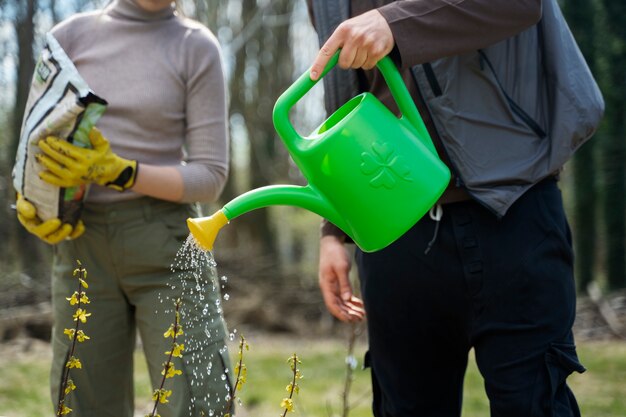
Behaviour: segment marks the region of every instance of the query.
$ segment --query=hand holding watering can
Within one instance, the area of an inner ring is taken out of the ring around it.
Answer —
[[[308,181],[307,186],[273,185],[252,190],[232,200],[212,216],[188,220],[189,230],[203,249],[211,250],[218,231],[231,220],[249,211],[272,205],[291,205],[305,208],[326,218],[344,231],[363,251],[370,252],[382,249],[397,239],[416,223],[440,197],[449,182],[450,172],[439,158],[425,126],[407,90],[397,69],[390,58],[386,57],[377,63],[403,116],[398,119],[373,94],[361,93],[344,104],[307,137],[300,136],[289,121],[289,110],[318,82],[311,79],[308,71],[301,76],[277,99],[273,114],[274,125],[294,161]],[[329,61],[320,78],[337,64],[338,52]]]

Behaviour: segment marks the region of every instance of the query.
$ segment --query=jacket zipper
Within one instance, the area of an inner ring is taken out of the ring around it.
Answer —
[[[444,142],[440,136],[429,108],[424,98],[419,85],[415,67],[412,67],[410,71],[417,90],[419,100],[420,100],[424,108],[429,114],[433,130],[437,136],[437,138],[440,142],[450,165],[449,167],[456,187],[463,188],[467,191],[470,196],[482,206],[497,217],[502,219],[502,216],[495,210],[473,195],[473,193],[466,187],[461,177],[458,169],[451,158]],[[423,64],[422,66],[425,71],[427,65],[429,67],[432,75],[432,80],[428,77],[426,70],[425,74],[432,89],[433,85],[430,81],[434,81],[434,86],[439,87],[439,85],[430,64]]]
[[[433,93],[436,98],[442,95],[442,91],[434,72],[430,63],[423,63],[422,66],[428,82]]]
[[[536,121],[517,104],[509,95],[502,86],[493,66],[486,55],[483,50],[478,50],[480,61],[481,69],[484,69],[483,63],[486,63],[492,74],[499,88],[509,104],[511,111],[519,117],[536,135],[542,139],[546,137],[546,134]]]
[[[410,72],[412,77],[415,84],[419,99],[421,103],[423,108],[429,113],[429,119],[431,120],[431,124],[432,128],[437,136],[437,139],[441,144],[442,149],[445,153],[450,166],[451,173],[454,177],[453,179],[456,187],[464,187],[463,181],[460,177],[459,172],[454,163],[450,157],[445,144],[441,139],[438,131],[433,119],[432,114],[423,96],[417,79],[417,75],[415,71],[415,68],[411,68]],[[429,67],[434,78],[434,72],[432,72],[432,69],[428,63],[428,67]],[[435,78],[434,80],[437,87],[439,86]],[[423,67],[427,64],[423,64]],[[429,82],[430,85],[430,79]],[[432,83],[431,86],[432,89]]]

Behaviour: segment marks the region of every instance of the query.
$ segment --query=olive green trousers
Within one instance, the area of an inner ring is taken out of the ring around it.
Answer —
[[[87,231],[76,240],[63,242],[55,247],[52,281],[52,294],[54,318],[51,381],[52,400],[56,409],[66,361],[72,342],[63,329],[73,329],[77,322],[72,318],[78,308],[67,300],[78,288],[78,278],[72,275],[78,260],[87,271],[85,291],[90,303],[82,306],[91,314],[79,327],[90,339],[75,345],[74,356],[80,360],[82,367],[70,369],[70,377],[77,388],[66,396],[65,404],[73,410],[71,415],[95,417],[133,417],[135,394],[149,402],[153,392],[133,392],[133,359],[138,332],[147,361],[152,389],[160,388],[163,376],[162,372],[174,339],[163,336],[175,319],[174,300],[181,298],[180,316],[183,332],[176,341],[185,345],[182,358],[173,357],[174,368],[183,373],[166,379],[163,388],[172,391],[167,403],[159,404],[157,412],[161,417],[221,415],[228,402],[232,374],[225,341],[226,329],[222,313],[219,281],[216,276],[215,264],[210,262],[197,266],[177,255],[188,236],[186,218],[199,215],[194,206],[172,203],[149,198],[140,199],[112,204],[87,204],[82,215]]]

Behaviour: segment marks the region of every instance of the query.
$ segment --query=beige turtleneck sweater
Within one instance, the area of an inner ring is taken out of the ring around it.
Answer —
[[[182,175],[184,185],[183,202],[214,201],[220,194],[228,173],[227,117],[225,85],[219,45],[213,34],[199,23],[180,17],[170,8],[154,13],[146,12],[135,4],[134,0],[116,0],[103,10],[75,15],[53,28],[52,33],[75,64],[79,72],[96,94],[108,101],[108,108],[96,125],[109,141],[114,152],[125,158],[151,165],[176,166]],[[119,192],[93,184],[86,201],[96,203],[105,203],[133,199],[141,196],[131,191]]]

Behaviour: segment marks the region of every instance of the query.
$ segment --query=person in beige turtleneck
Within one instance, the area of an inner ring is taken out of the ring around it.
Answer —
[[[92,90],[108,102],[108,108],[98,123],[99,134],[92,132],[92,143],[111,147],[96,168],[88,165],[91,157],[81,150],[63,148],[54,140],[44,139],[38,159],[47,170],[42,179],[60,186],[72,181],[92,183],[82,215],[85,233],[70,233],[68,224],[54,230],[67,237],[55,246],[52,286],[54,312],[53,361],[51,376],[52,399],[56,407],[60,380],[70,342],[62,329],[71,327],[73,308],[65,300],[76,288],[72,273],[76,259],[89,271],[90,320],[84,325],[90,341],[79,346],[82,369],[71,374],[76,387],[67,402],[75,415],[95,417],[104,416],[129,417],[133,415],[133,354],[136,330],[140,334],[154,389],[160,386],[163,363],[171,341],[162,337],[175,316],[168,298],[175,298],[181,286],[171,266],[179,249],[187,237],[186,218],[199,216],[194,202],[210,202],[218,199],[228,174],[227,118],[225,84],[219,45],[213,34],[201,24],[178,15],[171,0],[116,0],[102,10],[74,15],[51,30]],[[197,343],[186,343],[182,358],[175,358],[175,368],[183,371],[183,376],[168,379],[166,388],[173,390],[168,403],[158,405],[160,416],[221,415],[229,393],[228,358],[225,347],[226,328],[219,306],[220,293],[213,269],[200,278],[217,290],[205,293],[202,301],[186,300],[188,313],[195,321],[193,328],[185,328],[185,337]],[[110,169],[113,164],[129,174],[105,178],[97,175]]]

